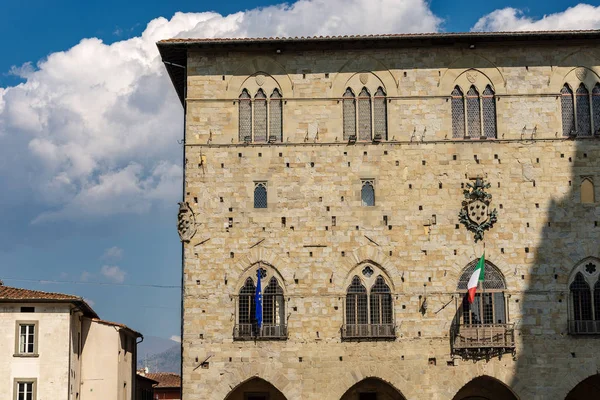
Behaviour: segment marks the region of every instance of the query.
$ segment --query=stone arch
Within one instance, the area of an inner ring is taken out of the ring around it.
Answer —
[[[266,270],[266,276],[263,280],[263,282],[269,282],[270,278],[275,277],[278,281],[285,294],[286,290],[286,281],[283,277],[278,269],[270,263],[262,260],[260,260],[251,264],[240,274],[234,287],[234,293],[238,293],[245,283],[248,277],[252,278],[256,283],[256,272],[257,268],[261,267]]]
[[[554,93],[559,93],[564,83],[570,80],[570,85],[571,89],[578,87],[581,80],[571,78],[576,78],[576,70],[580,68],[587,70],[587,74],[584,80],[589,91],[594,86],[589,86],[590,82],[589,79],[594,77],[599,80],[600,74],[600,61],[598,56],[582,49],[579,49],[569,54],[557,63],[557,66],[552,67],[553,71],[548,83],[549,90]]]
[[[276,82],[284,97],[293,97],[293,83],[288,73],[285,69],[282,64],[269,57],[261,56],[241,63],[227,83],[226,89],[227,97],[237,99],[244,83],[251,77],[262,74],[271,78]],[[254,82],[257,86],[258,84]]]
[[[565,400],[586,400],[594,398],[600,398],[600,374],[596,373],[575,383],[566,395]]]
[[[380,86],[387,95],[388,91],[384,82],[380,78],[377,74],[369,71],[359,71],[354,74],[347,79],[344,85],[344,92],[349,87],[356,95],[361,92],[362,88],[367,88],[367,89],[372,97],[377,91]],[[336,96],[335,92],[333,96]]]
[[[363,72],[367,72],[374,75],[384,86],[387,96],[397,96],[398,82],[388,67],[381,61],[371,56],[365,55],[361,55],[347,61],[337,72],[335,77],[331,85],[331,97],[341,97],[346,89],[346,85],[349,80],[358,73]],[[376,89],[370,93],[375,93]]]
[[[520,265],[516,265],[512,268],[510,267],[506,256],[502,254],[493,254],[490,258],[490,254],[486,254],[486,263],[489,263],[499,270],[505,282],[507,290],[513,290],[519,287],[519,281],[516,276],[521,274],[514,273],[515,267],[519,273]],[[479,256],[474,252],[464,252],[463,254],[457,255],[456,262],[450,266],[448,274],[449,290],[454,291],[456,290],[456,286],[463,272],[472,262],[477,261]]]
[[[243,395],[246,388],[253,392],[255,392],[258,385],[258,391],[267,390],[279,396],[270,398],[270,400],[282,400],[300,398],[299,396],[294,396],[294,390],[290,390],[291,382],[284,376],[272,368],[268,368],[263,365],[253,365],[252,373],[239,369],[234,372],[222,375],[219,380],[219,384],[215,386],[212,392],[211,400],[245,400]]]
[[[395,280],[399,273],[396,267],[385,253],[375,246],[365,245],[358,248],[350,254],[347,254],[337,271],[339,273],[334,276],[336,287],[340,293],[345,293],[347,286],[351,280],[353,274],[359,266],[368,263],[374,265],[383,272],[388,280],[392,292],[396,292],[396,287]]]
[[[592,91],[596,83],[600,82],[600,67],[591,67],[578,65],[574,67],[557,67],[551,77],[550,88],[551,91],[558,94],[564,85],[567,84],[574,93],[582,82],[586,87],[588,91]]]
[[[232,267],[231,274],[232,274],[231,278],[234,279],[241,276],[256,263],[262,262],[276,269],[284,283],[286,283],[293,279],[293,274],[297,267],[291,259],[287,258],[283,258],[278,254],[265,247],[267,239],[244,254],[236,255],[237,262]],[[281,266],[285,266],[285,268],[281,268]]]
[[[376,393],[376,398],[383,400],[407,400],[398,389],[388,382],[379,378],[373,377],[368,377],[356,383],[345,392],[341,398],[341,400],[359,400],[360,396],[360,393]]]
[[[362,381],[369,379],[375,379],[384,383],[393,388],[405,398],[411,399],[416,398],[420,392],[420,389],[414,385],[410,385],[403,376],[393,369],[382,363],[378,363],[373,365],[358,367],[346,370],[338,375],[336,380],[332,382],[330,387],[331,399],[342,399],[345,393],[351,388]]]
[[[487,86],[490,86],[494,93],[497,93],[496,86],[492,81],[486,74],[481,71],[477,69],[472,68],[463,72],[457,77],[453,83],[452,89],[457,86],[461,88],[462,92],[466,95],[472,85],[475,87],[480,97],[484,94],[483,93]]]
[[[490,83],[496,94],[506,94],[506,80],[499,68],[488,59],[478,54],[471,53],[462,56],[454,60],[443,73],[438,82],[440,96],[449,96],[454,87],[458,78],[462,75],[469,71],[477,71],[480,75],[481,79],[485,78]],[[485,85],[480,88],[480,94],[485,89]]]
[[[393,282],[386,270],[382,268],[379,264],[374,262],[371,260],[363,260],[352,268],[346,275],[344,282],[342,286],[345,293],[350,285],[354,276],[359,276],[363,285],[366,287],[368,293],[375,282],[378,276],[382,276],[384,280],[389,286],[392,293],[395,292],[395,287]],[[368,267],[372,272],[368,275],[363,274],[363,270],[367,269]]]
[[[454,394],[453,400],[519,400],[519,398],[511,388],[500,379],[487,375],[481,375],[471,380],[461,387],[455,395]]]
[[[594,256],[590,256],[584,258],[578,262],[574,265],[570,272],[568,281],[566,285],[570,285],[573,281],[578,272],[586,272],[582,274],[584,278],[592,289],[600,277],[600,259]],[[585,267],[591,263],[596,267],[594,272],[588,272]]]

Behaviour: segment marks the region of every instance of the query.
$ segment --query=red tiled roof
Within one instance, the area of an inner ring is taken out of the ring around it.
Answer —
[[[154,386],[156,388],[181,388],[181,378],[178,374],[165,372],[158,372],[156,373],[147,373],[145,376],[149,378],[158,382],[158,385]]]
[[[63,302],[72,303],[79,307],[85,314],[94,318],[98,317],[94,310],[92,309],[82,297],[60,293],[40,291],[20,288],[9,287],[0,284],[0,302],[52,302]]]

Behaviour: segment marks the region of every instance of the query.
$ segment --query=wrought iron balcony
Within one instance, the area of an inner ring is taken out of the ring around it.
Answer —
[[[451,340],[453,353],[457,353],[464,356],[469,355],[475,356],[482,355],[499,355],[503,353],[514,353],[515,341],[514,324],[456,324],[452,326],[451,335]]]
[[[347,340],[376,339],[395,339],[396,336],[395,331],[395,324],[346,324],[342,326],[341,331],[342,339]]]
[[[287,327],[284,325],[264,324],[259,328],[257,324],[237,324],[234,328],[234,339],[241,340],[283,340],[287,339]]]
[[[568,326],[569,334],[576,335],[595,335],[600,334],[600,321],[588,320],[568,320]]]

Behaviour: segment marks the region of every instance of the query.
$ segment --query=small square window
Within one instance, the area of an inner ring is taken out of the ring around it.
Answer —
[[[374,206],[375,204],[374,180],[362,180],[361,196],[362,206]]]
[[[267,182],[255,182],[254,191],[254,208],[267,208]]]

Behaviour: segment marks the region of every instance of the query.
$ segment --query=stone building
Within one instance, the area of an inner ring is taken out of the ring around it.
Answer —
[[[433,34],[255,39],[169,39],[157,45],[185,111],[184,195],[177,224],[183,244],[182,399],[357,400],[411,399],[571,400],[600,398],[600,282],[598,184],[600,177],[600,31],[574,32]],[[472,305],[464,302],[468,279],[485,251],[485,278]],[[255,312],[258,276],[261,280],[262,323],[259,327]]]

